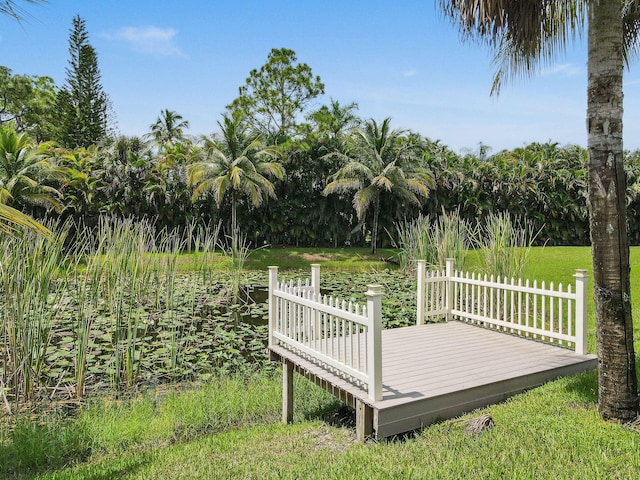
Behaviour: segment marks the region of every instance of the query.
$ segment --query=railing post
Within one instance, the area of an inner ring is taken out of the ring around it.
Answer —
[[[277,286],[278,280],[278,266],[268,266],[269,274],[269,290],[268,299],[269,303],[268,326],[268,346],[270,347],[274,345],[274,338],[273,334],[275,330],[276,326],[276,304],[273,293]]]
[[[369,377],[369,398],[374,401],[378,401],[382,400],[382,374],[381,323],[381,310],[383,291],[382,285],[368,285],[368,291],[364,294],[367,298],[367,313],[369,320],[369,326],[367,336],[367,373]]]
[[[311,285],[313,289],[313,293],[315,294],[319,294],[320,292],[320,264],[311,264]]]
[[[587,337],[587,288],[588,276],[586,270],[577,269],[574,276],[576,279],[576,297],[575,330],[575,352],[580,355],[586,355]]]
[[[445,292],[446,312],[446,321],[448,322],[451,316],[451,312],[453,308],[452,283],[452,279],[454,274],[454,264],[455,260],[452,258],[448,258],[445,260],[446,288],[445,286],[446,294]]]
[[[416,307],[417,311],[416,324],[420,325],[424,324],[425,312],[425,284],[426,264],[426,260],[417,260],[417,302]]]

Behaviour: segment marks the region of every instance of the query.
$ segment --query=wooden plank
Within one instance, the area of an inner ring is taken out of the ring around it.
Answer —
[[[372,407],[357,399],[356,404],[356,441],[363,442],[374,433],[373,420],[374,416]]]
[[[532,375],[512,378],[505,381],[482,385],[477,387],[434,397],[427,397],[411,402],[402,402],[383,408],[377,408],[377,422],[374,426],[378,439],[426,426],[436,421],[454,417],[481,407],[500,402],[513,395],[543,384],[548,381],[564,376],[576,374],[596,367],[597,361],[593,360],[579,365],[574,365]]]

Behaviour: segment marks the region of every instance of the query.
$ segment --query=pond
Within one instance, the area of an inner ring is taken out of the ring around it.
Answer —
[[[169,284],[160,279],[154,290],[134,295],[126,292],[119,296],[117,309],[107,298],[101,298],[92,313],[86,350],[85,392],[108,388],[129,388],[142,385],[202,378],[210,375],[247,369],[271,368],[266,348],[268,313],[267,272],[250,272],[245,275],[245,284],[234,302],[229,302],[228,279],[218,274],[215,279],[200,277],[196,274],[176,274]],[[321,276],[322,292],[365,304],[366,284],[379,282],[386,289],[383,304],[383,325],[386,329],[415,323],[415,280],[395,271],[372,272],[363,273],[345,273],[323,272]],[[78,353],[82,347],[79,334],[80,305],[69,302],[68,306],[54,322],[47,351],[43,382],[60,395],[69,395],[76,384]],[[281,279],[307,277],[309,272],[288,272],[280,275]]]

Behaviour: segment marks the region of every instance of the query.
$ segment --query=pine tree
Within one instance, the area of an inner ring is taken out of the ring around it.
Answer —
[[[79,15],[73,18],[73,26],[69,39],[69,48],[70,58],[67,70],[67,84],[59,91],[57,102],[60,115],[60,120],[58,140],[64,146],[69,148],[86,147],[99,143],[105,136],[107,131],[107,116],[108,98],[100,82],[101,77],[98,65],[97,55],[94,48],[89,44],[85,21]]]

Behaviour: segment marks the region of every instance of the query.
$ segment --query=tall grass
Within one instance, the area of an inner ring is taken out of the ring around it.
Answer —
[[[37,417],[22,417],[14,419],[10,428],[0,430],[0,478],[31,478],[31,474],[50,471],[91,459],[117,458],[132,451],[140,452],[157,450],[207,436],[254,425],[267,425],[278,421],[281,416],[281,384],[279,376],[255,372],[250,374],[216,377],[214,381],[185,387],[149,390],[133,398],[117,400],[112,397],[98,397],[90,399],[72,415],[51,411]],[[296,421],[332,414],[338,404],[332,396],[300,376],[295,376],[296,393],[299,403],[296,409]],[[117,473],[103,478],[118,478]]]
[[[15,232],[14,236],[0,235],[0,291],[3,300],[0,305],[1,363],[0,390],[6,407],[11,399],[17,403],[33,399],[38,388],[42,386],[41,378],[51,337],[51,329],[56,319],[64,309],[66,300],[63,294],[72,264],[63,248],[67,228],[56,229],[50,241],[30,232]]]
[[[98,312],[103,273],[103,261],[97,256],[88,254],[84,271],[77,268],[73,270],[74,278],[74,286],[76,310],[76,332],[74,374],[76,398],[81,398],[85,392],[85,380],[87,372],[87,364],[90,353],[90,347],[92,343],[92,330],[94,319]],[[80,255],[86,247],[90,246],[91,238],[85,233],[78,234],[76,246],[76,255]],[[103,249],[100,241],[98,251]]]
[[[220,247],[224,254],[227,260],[227,270],[229,273],[229,280],[223,296],[223,302],[231,306],[231,308],[236,309],[242,306],[243,298],[241,290],[245,282],[244,269],[247,258],[257,249],[252,249],[246,235],[236,229],[231,235],[226,236],[227,244],[220,243]]]
[[[490,214],[485,220],[474,225],[460,217],[458,212],[444,213],[435,219],[421,215],[413,221],[406,221],[397,225],[399,241],[399,258],[401,267],[406,273],[414,270],[415,260],[424,259],[429,267],[435,269],[442,269],[447,258],[455,258],[455,268],[459,270],[463,268],[469,248],[474,248],[481,252],[480,259],[481,269],[489,275],[502,278],[520,278],[529,258],[531,248],[538,234],[526,219],[513,218],[507,213]]]
[[[170,329],[166,368],[171,373],[177,370],[184,349],[187,345],[184,323],[173,321],[177,310],[184,316],[184,300],[175,296],[175,285],[178,275],[178,260],[188,241],[200,251],[199,275],[193,275],[193,297],[190,304],[192,318],[196,307],[195,292],[210,283],[216,246],[218,242],[218,229],[199,227],[192,232],[164,231],[156,232],[153,223],[102,217],[96,229],[77,232],[72,246],[65,243],[69,225],[49,225],[54,234],[51,241],[28,232],[0,238],[0,399],[8,411],[13,403],[31,401],[39,388],[47,387],[52,397],[58,391],[73,392],[77,398],[84,396],[97,352],[109,362],[99,368],[109,371],[111,387],[126,388],[136,385],[147,354],[147,330],[161,318]],[[63,320],[74,325],[71,335],[56,339],[56,344],[51,343],[53,334],[58,335],[56,328]]]
[[[415,260],[424,259],[431,268],[444,268],[446,258],[454,258],[456,262],[456,268],[461,269],[464,264],[466,253],[470,245],[469,233],[473,231],[465,220],[460,218],[459,212],[444,213],[435,219],[420,215],[416,220],[403,222],[397,225],[399,241],[399,259],[401,267],[406,273],[415,270]]]
[[[501,212],[489,215],[484,223],[479,226],[475,241],[476,247],[481,249],[484,269],[487,274],[502,278],[521,278],[524,269],[528,261],[533,243],[537,237],[537,233],[530,222],[525,219],[512,217],[509,213]]]

